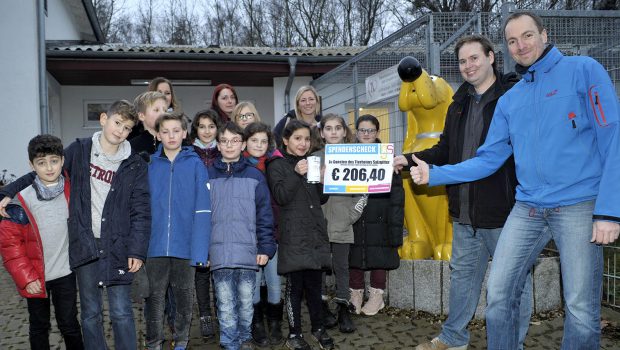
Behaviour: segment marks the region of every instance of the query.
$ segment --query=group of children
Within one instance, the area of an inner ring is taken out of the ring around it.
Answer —
[[[297,118],[286,122],[281,135],[283,146],[278,151],[270,127],[262,123],[253,104],[237,105],[227,122],[216,109],[199,111],[191,123],[191,131],[183,114],[178,112],[163,92],[151,91],[139,95],[132,104],[123,100],[115,102],[100,118],[102,129],[90,138],[76,140],[63,151],[61,140],[48,134],[34,137],[28,145],[29,159],[34,171],[2,189],[0,196],[17,197],[6,207],[10,218],[0,221],[0,253],[22,296],[27,297],[30,316],[30,340],[33,350],[48,346],[50,298],[54,304],[57,321],[68,349],[107,349],[103,328],[103,290],[107,295],[116,349],[135,349],[137,340],[130,293],[134,273],[146,274],[146,348],[161,349],[164,342],[164,319],[166,312],[173,325],[175,350],[187,348],[195,285],[202,327],[211,321],[209,286],[213,278],[221,345],[224,349],[246,349],[282,342],[280,325],[284,307],[290,325],[286,345],[292,349],[311,349],[301,333],[301,300],[305,296],[309,309],[312,336],[322,349],[332,349],[335,344],[324,328],[336,325],[328,317],[324,288],[325,272],[334,267],[339,330],[346,333],[356,330],[348,314],[363,311],[363,270],[374,269],[381,272],[372,275],[367,314],[373,314],[383,307],[382,291],[385,287],[385,270],[399,266],[397,248],[402,242],[402,186],[395,175],[392,193],[384,195],[323,195],[322,184],[309,183],[305,177],[309,167],[305,158],[313,151],[321,157],[322,143],[346,143],[355,140],[344,120],[336,115],[326,115],[315,129]],[[378,218],[377,229],[392,233],[370,244],[358,240],[358,234],[371,241],[364,228]],[[372,115],[358,119],[375,127],[357,135],[357,142],[374,141],[380,124]],[[127,138],[139,119],[144,129],[129,142]],[[264,279],[267,286],[267,304],[260,302],[260,287]],[[77,320],[76,281],[80,296],[81,326]],[[284,305],[281,301],[280,274],[286,277]],[[372,217],[365,216],[365,207],[378,204]],[[318,145],[310,135],[321,135]],[[349,255],[354,269],[349,277]],[[268,335],[264,325],[265,314],[268,321]]]

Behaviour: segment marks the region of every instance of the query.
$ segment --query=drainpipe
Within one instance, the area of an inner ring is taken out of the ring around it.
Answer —
[[[289,57],[288,61],[289,63],[289,74],[284,94],[284,111],[285,115],[290,109],[290,90],[295,76],[296,70],[296,66],[297,58],[295,57]]]
[[[37,29],[38,51],[39,89],[40,121],[41,133],[45,134],[49,133],[48,102],[46,67],[46,54],[45,31],[45,11],[44,0],[37,0]]]

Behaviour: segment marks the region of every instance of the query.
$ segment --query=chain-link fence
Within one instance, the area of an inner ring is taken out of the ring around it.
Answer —
[[[352,126],[357,117],[364,114],[374,114],[380,121],[382,130],[379,135],[382,142],[393,142],[398,150],[402,149],[407,127],[406,114],[398,109],[398,90],[394,87],[401,82],[394,78],[395,67],[404,56],[414,56],[430,74],[441,76],[455,88],[462,83],[454,50],[455,43],[462,35],[480,33],[490,38],[495,45],[498,68],[504,71],[513,71],[514,63],[507,53],[501,31],[504,18],[516,9],[508,4],[502,7],[501,13],[439,13],[427,14],[404,27],[343,64],[312,82],[322,99],[323,114],[332,113],[341,115]],[[567,55],[587,55],[593,57],[606,68],[620,96],[620,11],[532,11],[543,17],[549,40]],[[605,248],[605,299],[612,306],[620,307],[620,268],[616,263],[620,256],[620,249],[617,242],[615,246]],[[383,88],[392,91],[381,99],[371,98],[366,89],[367,81],[386,72],[383,76],[393,78]]]

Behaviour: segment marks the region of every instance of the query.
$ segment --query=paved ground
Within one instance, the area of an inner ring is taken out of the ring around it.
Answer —
[[[346,335],[342,334],[336,330],[331,330],[330,334],[334,337],[338,349],[351,349],[360,350],[365,349],[380,350],[413,349],[417,343],[431,338],[440,332],[441,321],[436,318],[416,315],[390,310],[384,311],[373,317],[353,316],[358,329],[355,333]],[[11,280],[4,268],[0,268],[0,350],[28,349],[28,320],[25,300],[17,295]],[[526,349],[559,349],[562,335],[562,317],[555,317],[547,320],[532,322],[526,341]],[[612,323],[603,333],[601,348],[607,350],[620,349],[620,314],[604,307],[603,319]],[[191,330],[191,349],[219,349],[215,340],[204,342],[200,336],[196,321]],[[471,325],[472,333],[469,349],[486,349],[484,330],[479,323]],[[50,339],[54,349],[65,349],[54,321]],[[136,304],[135,311],[141,338],[144,328],[141,306]],[[309,331],[309,321],[306,314],[304,324],[305,330]],[[108,344],[112,344],[110,331]],[[281,345],[272,349],[282,349]],[[317,350],[317,344],[311,343]]]

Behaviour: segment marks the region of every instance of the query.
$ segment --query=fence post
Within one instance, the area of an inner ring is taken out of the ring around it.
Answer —
[[[356,123],[359,117],[359,111],[358,90],[358,67],[357,63],[354,63],[353,66],[352,74],[353,82],[353,90],[354,112],[354,120]]]
[[[503,66],[503,71],[505,74],[514,71],[515,62],[512,58],[508,50],[507,44],[505,40],[505,35],[502,30],[505,22],[510,13],[515,11],[516,7],[515,3],[511,2],[507,2],[501,5],[501,24],[499,36],[502,40]]]

